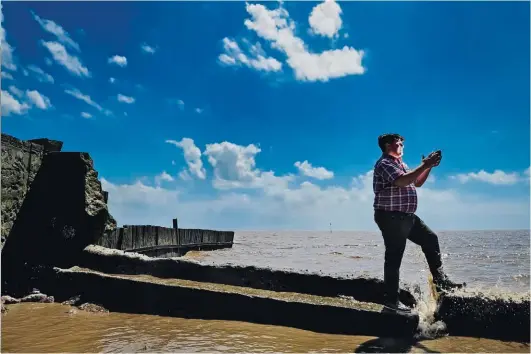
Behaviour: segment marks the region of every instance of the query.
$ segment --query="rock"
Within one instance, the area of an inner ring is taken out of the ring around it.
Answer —
[[[1,312],[2,314],[7,313],[8,310],[6,306],[4,306],[3,302],[1,305]]]
[[[6,295],[4,296],[2,296],[1,299],[2,304],[11,304],[20,303],[21,301],[22,300]]]
[[[52,296],[48,296],[44,294],[40,293],[33,293],[22,298],[20,302],[34,302],[49,303],[53,303],[54,301],[54,297]]]
[[[109,311],[103,307],[95,304],[89,303],[85,303],[79,306],[80,311],[81,310],[89,312],[102,313],[108,313]]]
[[[76,264],[81,252],[87,245],[95,243],[105,231],[116,227],[116,221],[110,216],[100,182],[92,160],[87,153],[73,152],[44,152],[42,146],[33,143],[23,142],[11,137],[7,139],[12,144],[4,146],[4,134],[2,137],[2,231],[9,233],[2,250],[2,290],[12,294],[27,293],[31,283],[28,279],[34,266],[57,267],[68,268]],[[31,181],[31,189],[27,187]],[[11,221],[12,227],[8,225]]]
[[[79,312],[75,309],[71,309],[66,312],[67,313],[73,315],[77,314]]]
[[[81,300],[80,296],[78,295],[79,296],[75,296],[63,302],[62,301],[62,305],[66,305],[75,306],[79,304]]]
[[[63,142],[55,140],[52,140],[44,138],[39,138],[41,139],[32,139],[28,141],[28,142],[37,144],[42,146],[46,152],[60,152],[62,148],[63,144]]]
[[[1,181],[2,185],[1,218],[2,224],[1,229],[2,245],[7,238],[11,230],[26,196],[37,173],[41,165],[45,150],[41,145],[19,140],[7,134],[1,134],[1,162],[2,168]]]

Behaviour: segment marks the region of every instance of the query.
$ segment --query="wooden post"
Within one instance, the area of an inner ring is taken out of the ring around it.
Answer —
[[[174,229],[178,229],[178,220],[179,219],[175,218],[173,220],[173,227]]]

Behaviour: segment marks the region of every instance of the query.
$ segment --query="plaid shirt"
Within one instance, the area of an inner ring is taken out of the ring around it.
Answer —
[[[408,213],[415,213],[417,206],[417,195],[414,183],[404,187],[399,187],[394,185],[394,181],[401,176],[408,172],[408,166],[400,159],[396,159],[387,155],[383,155],[376,163],[374,167],[373,182],[373,189],[375,194],[374,205],[374,209],[388,211],[396,211]]]

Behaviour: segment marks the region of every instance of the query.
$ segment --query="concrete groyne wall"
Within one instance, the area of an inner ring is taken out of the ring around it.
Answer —
[[[199,229],[182,229],[178,228],[176,219],[174,219],[174,227],[170,228],[150,225],[125,225],[110,232],[105,233],[96,243],[97,245],[108,248],[139,253],[154,257],[169,257],[180,256],[190,250],[196,249],[200,250],[213,249],[232,247],[234,236],[234,231],[222,231]]]

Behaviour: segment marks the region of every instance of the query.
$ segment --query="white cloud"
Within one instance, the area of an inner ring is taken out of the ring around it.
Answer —
[[[109,80],[110,83],[114,83],[115,82],[115,78],[114,77],[110,77]]]
[[[5,30],[3,26],[3,22],[4,18],[2,9],[2,5],[0,2],[0,37],[1,59],[1,66],[8,70],[16,71],[17,67],[14,62],[13,57],[13,49],[7,41],[6,34]]]
[[[254,144],[246,146],[239,145],[225,141],[220,143],[207,144],[204,153],[208,158],[208,161],[214,170],[214,179],[212,183],[214,187],[221,190],[238,189],[263,189],[266,194],[273,195],[287,188],[289,182],[293,181],[294,176],[290,175],[282,176],[276,176],[273,171],[262,171],[256,167],[256,162],[255,157],[262,150]]]
[[[330,171],[323,167],[314,167],[306,160],[302,163],[299,161],[295,162],[294,166],[298,168],[300,173],[306,176],[315,178],[319,180],[331,179],[335,174],[331,171]]]
[[[177,103],[179,106],[181,110],[183,110],[185,105],[184,101],[182,100],[178,100]]]
[[[118,94],[117,96],[117,100],[124,103],[131,104],[135,102],[135,98],[123,95],[124,94]]]
[[[27,90],[26,93],[27,98],[30,103],[40,109],[45,110],[46,110],[52,107],[52,105],[49,98],[43,95],[37,91],[35,90]]]
[[[8,87],[9,91],[15,95],[16,97],[21,98],[24,96],[24,92],[16,87],[12,85]]]
[[[155,181],[158,186],[161,185],[162,181],[171,182],[175,181],[174,180],[174,178],[169,174],[165,171],[163,171],[163,172],[155,177]]]
[[[261,71],[272,72],[280,71],[282,68],[282,64],[276,59],[272,57],[266,57],[264,52],[259,43],[251,46],[250,50],[251,56],[244,54],[236,42],[228,38],[224,38],[223,41],[224,49],[225,53],[221,54],[219,57],[220,62],[226,65],[243,65]]]
[[[142,51],[146,53],[153,54],[156,52],[156,48],[148,45],[144,43],[141,46]]]
[[[49,58],[48,57],[44,59],[46,65],[51,66],[53,63],[53,61]]]
[[[27,112],[29,108],[27,104],[19,101],[14,97],[8,91],[2,90],[1,93],[1,115],[5,117],[12,115],[21,115]]]
[[[321,81],[325,82],[331,79],[352,75],[361,75],[366,71],[362,65],[363,51],[345,46],[341,49],[327,50],[320,53],[314,53],[309,50],[303,40],[295,35],[295,24],[289,17],[289,13],[283,7],[273,10],[268,10],[265,6],[258,4],[246,4],[247,12],[251,15],[251,19],[246,19],[244,23],[247,28],[256,32],[258,36],[270,42],[272,47],[284,53],[287,57],[287,63],[294,71],[297,79],[303,81]]]
[[[451,177],[452,179],[456,179],[462,183],[467,183],[473,181],[478,181],[496,185],[511,185],[517,183],[520,179],[519,174],[515,172],[507,173],[501,170],[496,170],[491,173],[487,172],[484,170],[480,170],[478,173],[472,172],[465,174],[459,174]]]
[[[200,108],[196,108],[195,111],[196,113],[201,114],[204,110]]]
[[[89,95],[84,94],[77,89],[66,89],[65,92],[66,93],[86,103],[95,108],[106,115],[110,115],[113,113],[112,112],[108,110],[103,108],[102,106],[97,103],[93,101]]]
[[[2,79],[6,79],[13,80],[13,76],[9,73],[4,71],[1,72],[1,77]]]
[[[172,144],[178,147],[183,149],[184,157],[187,164],[189,172],[200,179],[206,179],[206,171],[203,167],[203,164],[201,158],[201,151],[195,144],[193,139],[188,138],[184,138],[180,141],[170,140],[166,140],[166,143]]]
[[[109,204],[111,213],[116,217],[119,223],[169,224],[176,215],[189,227],[244,229],[328,229],[330,221],[336,230],[377,230],[373,217],[372,170],[354,178],[352,186],[340,186],[320,187],[308,182],[290,188],[283,180],[277,180],[273,183],[264,183],[264,187],[251,194],[239,192],[222,191],[214,196],[199,199],[173,189],[148,186],[139,182],[131,184],[117,185],[102,179],[104,189],[110,192]],[[471,195],[449,189],[432,189],[424,187],[419,189],[419,205],[418,215],[426,221],[434,230],[451,229],[527,228],[529,224],[529,201],[518,199],[493,199],[483,196]]]
[[[81,112],[81,116],[84,118],[88,119],[92,118],[92,115],[89,113],[85,112]]]
[[[69,33],[64,30],[61,26],[57,24],[53,21],[45,19],[41,19],[39,16],[32,12],[34,18],[41,26],[44,30],[56,36],[57,40],[62,43],[77,51],[80,51],[79,45],[70,37]]]
[[[41,68],[34,65],[31,65],[26,68],[31,71],[35,74],[36,79],[40,82],[50,83],[54,83],[54,78],[49,74],[43,71]]]
[[[342,26],[341,15],[342,11],[339,5],[333,0],[325,0],[325,1],[315,6],[312,11],[309,18],[309,23],[313,33],[332,38],[337,35]]]
[[[53,42],[41,41],[42,45],[48,49],[52,55],[53,59],[58,63],[66,68],[70,72],[78,76],[90,77],[91,75],[87,67],[83,66],[83,65],[78,57],[70,55],[66,50],[66,48],[61,44],[57,42]]]
[[[244,184],[250,184],[259,177],[260,171],[255,168],[256,166],[255,156],[262,150],[253,144],[247,146],[243,146],[225,141],[221,143],[207,144],[204,153],[208,158],[208,160],[214,169],[214,176],[221,181],[229,181],[238,182]]]
[[[124,56],[114,55],[114,56],[108,59],[108,63],[113,64],[115,64],[121,67],[123,67],[127,66],[127,58]]]

